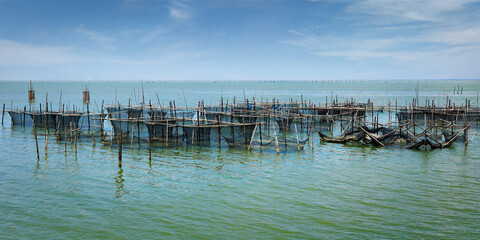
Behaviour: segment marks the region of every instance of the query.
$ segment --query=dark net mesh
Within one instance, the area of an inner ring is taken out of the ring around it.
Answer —
[[[32,118],[26,113],[25,112],[11,111],[7,111],[9,114],[11,118],[12,125],[19,125],[28,126],[32,126],[33,124]]]
[[[58,130],[63,131],[69,130],[72,129],[77,129],[79,125],[79,121],[81,117],[81,114],[61,114],[57,115],[57,126]]]
[[[121,135],[123,139],[135,139],[148,140],[149,133],[147,128],[143,122],[142,121],[132,120],[115,120],[111,119],[110,121],[112,125],[114,132],[114,136],[117,138]]]
[[[183,126],[182,128],[184,132],[185,140],[186,144],[188,145],[192,144],[203,145],[210,145],[211,143],[211,135],[212,127],[206,126],[200,126],[202,127],[196,126]]]
[[[226,127],[222,129],[222,134],[228,144],[231,148],[248,146],[251,140],[252,134],[255,127],[255,125],[249,125],[244,124],[240,125],[233,125],[229,127]]]
[[[156,122],[149,122],[145,123],[146,126],[148,130],[148,134],[150,138],[151,141],[161,141],[166,139],[169,138],[171,139],[175,137],[176,139],[176,135],[174,135],[174,130],[178,127],[175,127],[175,122],[173,121],[168,123],[162,121],[162,123]]]
[[[33,112],[35,113],[28,113],[32,119],[34,127],[43,127],[54,128],[56,127],[57,113]]]
[[[104,118],[106,117],[106,114],[85,114],[80,117],[79,121],[79,128],[83,131],[91,132],[95,132],[99,131],[103,129]]]

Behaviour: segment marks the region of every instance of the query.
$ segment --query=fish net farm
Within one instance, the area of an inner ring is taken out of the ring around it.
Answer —
[[[472,106],[468,99],[459,107],[448,100],[440,107],[433,101],[427,99],[422,106],[418,101],[418,97],[404,107],[390,101],[387,106],[376,106],[370,99],[364,103],[360,103],[351,98],[341,102],[334,98],[329,102],[327,98],[324,103],[314,103],[308,100],[278,99],[264,100],[227,98],[221,97],[217,104],[205,105],[203,100],[198,101],[195,107],[177,106],[176,100],[168,101],[167,106],[162,106],[160,101],[144,100],[139,104],[131,104],[130,99],[127,104],[116,103],[95,105],[90,102],[90,92],[86,89],[83,93],[83,108],[73,105],[64,105],[59,98],[58,110],[54,110],[47,93],[45,104],[33,104],[35,93],[32,86],[28,92],[31,105],[6,109],[3,105],[2,122],[7,112],[13,125],[33,128],[35,136],[54,137],[57,141],[65,141],[65,152],[67,143],[77,144],[77,141],[89,142],[118,148],[119,159],[121,159],[122,148],[143,149],[151,155],[152,148],[169,148],[193,145],[207,147],[242,149],[249,151],[267,151],[278,154],[282,152],[296,151],[303,152],[310,141],[318,141],[330,143],[358,145],[370,145],[376,147],[393,147],[425,150],[445,148],[460,142],[466,145],[475,138],[476,132],[469,129],[478,129],[480,117],[480,108]],[[386,113],[389,118],[380,120],[378,113]]]

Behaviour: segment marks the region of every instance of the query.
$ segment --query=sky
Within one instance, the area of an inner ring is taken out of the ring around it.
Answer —
[[[155,1],[139,0],[0,0],[0,80],[286,80],[347,80],[396,79],[480,79],[480,0],[243,0],[159,0]]]

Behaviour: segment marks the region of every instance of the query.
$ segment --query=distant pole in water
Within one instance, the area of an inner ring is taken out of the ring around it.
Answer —
[[[85,89],[83,92],[83,102],[84,104],[88,104],[90,101],[90,93],[87,85]]]
[[[30,86],[28,92],[28,101],[31,103],[35,102],[35,91],[34,91],[32,82],[30,79]]]
[[[5,103],[3,103],[2,119],[2,126],[4,126],[4,119],[5,107]]]

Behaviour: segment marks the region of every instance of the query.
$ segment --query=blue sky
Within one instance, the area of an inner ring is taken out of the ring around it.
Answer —
[[[173,0],[156,1],[132,0],[114,1],[74,0],[68,1],[0,0],[0,80],[334,80],[381,79],[479,79],[480,73],[480,0],[352,0],[266,0],[262,1],[204,0],[190,1]]]

